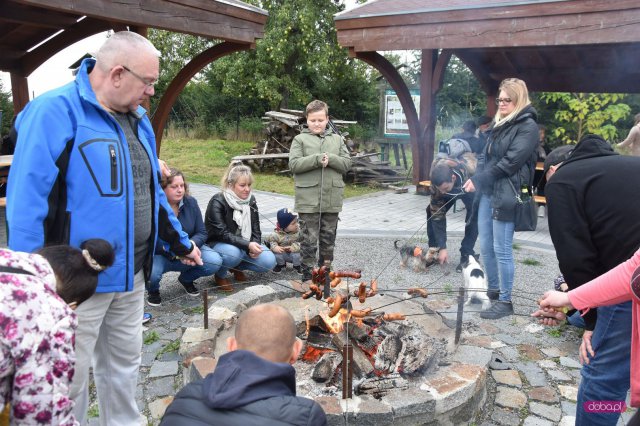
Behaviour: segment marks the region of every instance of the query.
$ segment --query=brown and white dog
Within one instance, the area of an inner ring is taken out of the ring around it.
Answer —
[[[397,243],[401,240],[397,240],[393,243],[395,248],[400,251],[401,258],[400,267],[409,267],[415,272],[426,272],[429,267],[438,262],[438,258],[439,248],[433,247],[428,248],[425,252],[422,247],[415,245],[403,245],[399,247]]]

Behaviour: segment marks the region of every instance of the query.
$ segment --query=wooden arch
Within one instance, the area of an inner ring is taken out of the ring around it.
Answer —
[[[163,131],[169,116],[172,107],[175,101],[190,79],[207,65],[217,59],[235,52],[251,49],[251,44],[228,42],[222,42],[204,51],[190,61],[175,77],[169,85],[159,104],[152,120],[153,129],[156,136],[157,152],[159,154],[163,135]]]

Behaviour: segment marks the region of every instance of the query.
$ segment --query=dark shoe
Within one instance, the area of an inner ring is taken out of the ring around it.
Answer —
[[[461,273],[464,268],[465,264],[461,261],[456,267],[456,269],[455,269],[457,273]]]
[[[301,265],[297,265],[299,266],[293,266],[293,268],[297,273],[301,275],[303,274],[303,270]]]
[[[151,306],[161,306],[161,300],[160,293],[158,292],[148,292],[147,303]]]
[[[194,282],[184,282],[179,279],[178,280],[180,283],[184,288],[189,295],[193,297],[197,297],[199,296],[199,292],[198,290],[193,283]]]
[[[499,298],[499,290],[488,290],[487,293],[487,295],[490,300],[497,301]]]
[[[235,269],[231,269],[229,270],[233,273],[235,281],[238,282],[246,282],[248,279],[246,275],[243,271]]]
[[[231,283],[225,278],[220,278],[222,277],[215,276],[214,278],[216,286],[218,286],[221,291],[227,292],[231,292],[233,291],[233,287]]]
[[[497,301],[488,309],[480,313],[480,317],[484,319],[497,319],[505,317],[513,314],[513,307],[511,302],[501,301]]]
[[[281,273],[282,269],[285,268],[285,265],[277,265],[273,268],[272,272],[275,273]]]

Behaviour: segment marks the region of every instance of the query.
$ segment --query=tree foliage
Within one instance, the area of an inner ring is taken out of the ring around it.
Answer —
[[[608,140],[614,140],[619,135],[615,124],[630,114],[630,107],[621,101],[627,96],[623,94],[606,94],[554,92],[546,92],[541,94],[541,99],[548,104],[554,104],[555,118],[560,124],[554,129],[554,135],[564,143],[576,143],[585,135],[590,133],[599,135]]]
[[[2,117],[0,131],[0,135],[5,135],[9,132],[11,125],[11,121],[13,117],[14,113],[13,104],[11,100],[11,93],[5,90],[2,81],[0,81],[0,111],[2,111]]]

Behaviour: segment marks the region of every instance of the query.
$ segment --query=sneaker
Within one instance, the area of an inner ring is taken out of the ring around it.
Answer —
[[[467,265],[468,261],[468,256],[464,255],[462,255],[459,263],[456,267],[456,269],[455,269],[457,273],[461,273],[465,266]]]
[[[179,279],[178,280],[182,285],[188,294],[193,297],[198,297],[200,293],[193,283],[194,282],[184,282]]]
[[[148,292],[147,299],[147,301],[148,305],[153,306],[161,306],[161,300],[160,293],[158,292]]]
[[[499,290],[488,290],[487,292],[487,296],[488,296],[490,300],[497,301],[499,298]]]
[[[273,273],[281,273],[282,269],[286,268],[285,267],[285,265],[276,265],[272,270]]]
[[[218,286],[221,291],[228,292],[233,292],[233,289],[234,290],[232,285],[227,278],[219,277],[216,275],[214,278],[215,285]]]
[[[145,312],[143,315],[142,324],[145,324],[149,322],[152,318],[152,314],[150,313]]]
[[[303,270],[301,265],[297,265],[296,267],[294,264],[293,268],[297,273],[301,275],[303,274]]]
[[[497,301],[488,309],[480,313],[480,317],[484,319],[497,319],[505,317],[513,314],[513,307],[511,302],[503,301]]]

